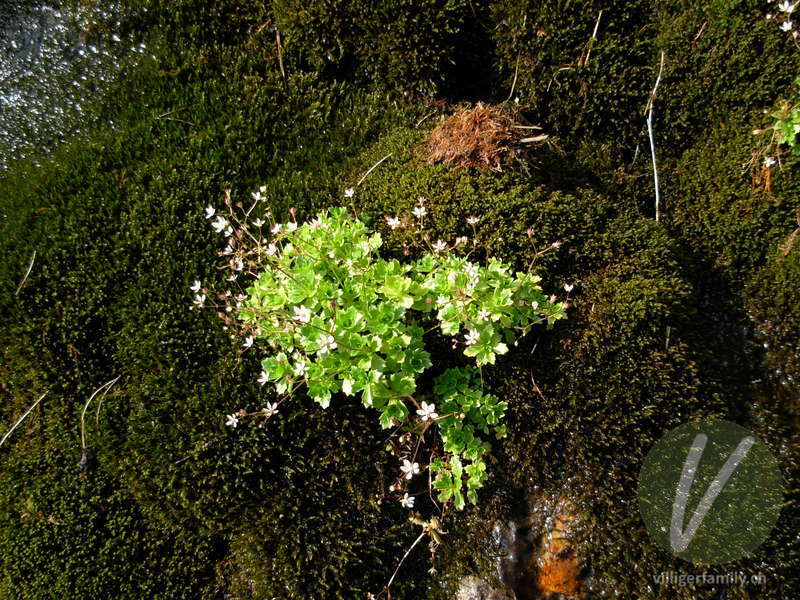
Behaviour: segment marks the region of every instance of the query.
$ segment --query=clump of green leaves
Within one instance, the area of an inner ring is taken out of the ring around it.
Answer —
[[[322,213],[308,223],[271,223],[271,237],[262,235],[263,219],[252,224],[233,222],[219,215],[213,227],[227,235],[229,245],[225,252],[234,271],[251,271],[255,278],[236,302],[237,317],[247,339],[246,347],[262,347],[269,353],[262,361],[261,384],[272,382],[283,398],[262,411],[267,418],[278,412],[278,405],[303,388],[322,408],[328,408],[335,394],[360,397],[363,406],[377,410],[381,427],[400,429],[398,452],[404,464],[393,491],[402,491],[420,471],[421,454],[427,452],[439,501],[463,509],[466,500],[477,503],[477,491],[486,479],[485,455],[490,449],[487,437],[506,435],[501,423],[507,404],[484,390],[479,367],[491,365],[537,323],[551,324],[565,316],[565,305],[545,296],[535,275],[511,272],[508,266],[493,258],[484,267],[456,254],[441,241],[422,257],[406,264],[379,256],[383,238],[341,208]],[[470,364],[438,373],[430,391],[419,390],[418,377],[433,366],[431,354],[426,350],[426,335],[449,336],[453,350],[460,348]],[[407,492],[400,501],[410,509],[415,502]],[[237,425],[238,415],[229,416],[229,425]],[[238,417],[262,414],[239,412]],[[420,223],[425,210],[418,209]]]
[[[800,103],[784,101],[780,109],[770,115],[774,120],[772,128],[778,143],[788,145],[794,155],[800,155],[800,145],[797,138],[800,131]],[[795,82],[795,86],[800,87],[800,77]]]

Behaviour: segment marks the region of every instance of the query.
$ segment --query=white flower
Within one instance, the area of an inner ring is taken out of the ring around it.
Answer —
[[[390,217],[386,216],[385,218],[388,225],[392,230],[396,229],[400,224],[400,219],[396,217]]]
[[[308,225],[311,229],[315,229],[321,226],[322,222],[320,218],[319,217],[315,217],[315,218],[311,220],[308,224]]]
[[[447,246],[446,243],[441,240],[437,240],[432,246],[434,251],[437,252],[441,252],[446,249]]]
[[[779,10],[785,13],[790,14],[792,13],[796,6],[787,0],[783,1],[778,6]]]
[[[405,479],[409,480],[415,475],[420,473],[419,464],[415,462],[411,463],[408,459],[404,459],[401,468],[401,470],[404,475]]]
[[[303,323],[309,323],[311,316],[311,312],[308,308],[303,305],[299,307],[294,307],[294,319]]]
[[[354,189],[352,188],[346,188],[344,192],[344,196],[347,198],[351,198],[354,194]]]
[[[268,247],[267,248],[266,252],[268,256],[274,256],[277,252],[278,248],[277,247],[274,243],[270,243]]]
[[[474,329],[470,329],[465,336],[465,341],[466,345],[474,345],[477,341],[479,336],[478,332]]]
[[[212,218],[215,214],[215,209],[214,207],[209,205],[210,206],[205,207],[205,218],[208,219]]]
[[[206,298],[206,294],[197,294],[194,299],[194,303],[199,306],[203,304]]]
[[[457,245],[461,245],[466,244],[468,240],[468,236],[460,236],[455,239],[455,244]]]
[[[564,284],[563,289],[568,293],[572,291],[574,289],[574,285],[572,284]]]
[[[264,219],[258,218],[250,223],[252,224],[252,225],[258,228],[262,227],[265,223]]]
[[[227,238],[227,237],[231,237],[233,234],[233,230],[232,226],[228,226],[224,232],[224,236]]]
[[[293,232],[298,228],[297,223],[293,222],[289,222],[291,223],[287,223],[285,227],[288,232]]]
[[[235,266],[235,270],[240,271],[241,271],[244,269],[244,265],[242,260],[240,259],[236,261]]]
[[[236,428],[238,424],[239,420],[236,414],[229,414],[228,416],[227,414],[226,426],[233,427],[231,428]]]
[[[780,27],[785,32],[787,32],[791,30],[793,24],[791,20],[790,20],[783,22]]]
[[[229,225],[228,220],[221,216],[217,216],[216,220],[211,223],[214,230],[218,233],[223,232]]]
[[[423,401],[421,408],[416,411],[417,414],[420,415],[422,421],[434,420],[439,416],[435,411],[435,404],[429,404]]]
[[[478,318],[484,321],[488,320],[490,318],[491,314],[487,309],[483,309],[478,313]]]
[[[264,196],[262,195],[260,191],[255,192],[251,193],[251,195],[256,202],[260,201],[265,200]]]
[[[282,228],[282,224],[278,223],[271,228],[271,233],[273,234],[277,234],[281,232]]]
[[[772,157],[766,157],[763,162],[763,163],[765,167],[769,167],[773,166],[776,162],[776,159]]]
[[[466,263],[463,269],[466,274],[471,278],[477,277],[479,272],[479,267],[472,263]]]
[[[332,335],[320,334],[317,340],[317,344],[321,347],[319,348],[318,353],[322,354],[337,348],[337,343],[336,345],[335,339]]]
[[[348,379],[344,379],[342,383],[342,392],[349,396],[352,395],[352,386],[354,382],[352,380]]]
[[[259,191],[261,194],[265,194],[267,190],[267,189],[266,185],[263,185],[259,187]]]
[[[221,254],[225,255],[229,255],[233,253],[234,253],[234,251],[233,247],[229,244],[228,244]]]
[[[278,413],[277,403],[267,403],[266,407],[261,410],[267,418],[268,418]]]
[[[477,224],[479,220],[478,218],[474,216],[471,216],[466,219],[466,220],[468,224],[472,225]]]
[[[293,371],[294,375],[301,377],[305,375],[309,371],[309,367],[305,360],[300,359],[294,366]]]
[[[261,385],[263,385],[269,381],[269,377],[267,373],[265,371],[261,371],[260,375],[257,381]]]
[[[417,218],[421,218],[427,214],[427,209],[423,206],[419,206],[415,207],[412,212]]]
[[[252,336],[248,336],[245,340],[244,344],[243,345],[244,348],[249,348],[253,345],[254,339]]]
[[[196,293],[200,291],[201,286],[201,282],[199,280],[195,280],[190,288],[191,291]]]
[[[449,301],[447,297],[445,296],[438,296],[436,302],[437,306],[442,306],[447,305]]]
[[[414,505],[415,498],[408,495],[408,493],[405,493],[403,497],[400,500],[401,505],[405,508],[411,509]]]

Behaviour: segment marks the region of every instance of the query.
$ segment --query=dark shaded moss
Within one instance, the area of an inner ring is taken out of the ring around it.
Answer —
[[[425,551],[417,547],[399,574],[393,598],[448,597],[459,575],[492,572],[491,530],[496,519],[514,517],[530,494],[571,497],[584,523],[577,542],[597,588],[627,598],[746,598],[747,590],[655,588],[651,576],[663,570],[687,570],[650,543],[635,506],[636,473],[645,453],[665,431],[691,418],[726,417],[753,427],[779,454],[792,501],[771,540],[755,556],[725,569],[765,572],[770,588],[751,593],[766,598],[789,597],[798,586],[797,503],[796,396],[784,388],[766,390],[757,380],[765,374],[746,311],[769,345],[767,366],[793,377],[797,369],[797,248],[779,261],[780,247],[794,230],[797,190],[792,165],[773,171],[773,196],[757,193],[744,165],[760,142],[750,132],[784,93],[797,68],[797,53],[756,2],[660,3],[495,3],[487,20],[485,4],[442,2],[419,14],[406,2],[379,9],[362,3],[310,4],[146,1],[130,26],[166,40],[177,52],[152,46],[157,57],[128,72],[105,106],[117,124],[63,148],[40,168],[21,163],[0,181],[0,347],[4,348],[0,379],[4,418],[9,423],[45,388],[50,395],[0,452],[0,593],[8,597],[221,597],[348,598],[379,590],[416,534],[396,504],[377,503],[397,469],[371,414],[341,399],[326,413],[300,398],[266,426],[225,430],[223,414],[242,407],[255,411],[270,397],[253,383],[258,364],[225,337],[213,315],[187,311],[191,280],[220,281],[213,259],[220,242],[201,215],[229,186],[237,200],[264,183],[276,214],[294,205],[303,218],[322,206],[342,203],[341,192],[391,152],[355,191],[354,208],[387,236],[389,253],[399,254],[404,235],[386,231],[383,215],[409,215],[418,195],[428,198],[429,224],[444,238],[472,233],[464,218],[479,215],[478,232],[495,255],[527,269],[537,250],[559,240],[563,246],[536,259],[548,292],[576,283],[569,320],[551,331],[536,330],[485,377],[509,406],[510,437],[495,443],[480,507],[449,519],[437,578],[428,578]],[[531,118],[559,137],[536,156],[527,173],[493,173],[429,166],[416,153],[430,120],[416,130],[407,127],[432,110],[363,89],[483,94],[484,99],[505,100],[520,61],[515,93]],[[667,226],[655,224],[643,113],[663,48],[667,59],[656,115]],[[86,477],[78,475],[80,410],[94,388],[118,374],[123,377],[86,424],[98,465]],[[14,290],[36,249],[36,263],[18,297]],[[604,11],[587,65],[586,48],[601,7]],[[496,64],[504,85],[493,85],[483,61]],[[275,25],[282,34],[285,75],[280,74]]]
[[[445,85],[454,65],[469,56],[470,50],[462,52],[473,17],[468,2],[460,0],[406,0],[390,3],[350,2],[302,2],[295,0],[277,0],[273,5],[275,24],[282,37],[287,59],[291,64],[321,72],[330,78],[352,80],[369,86],[378,85],[384,89],[411,92],[435,93]]]
[[[630,158],[644,122],[642,115],[655,77],[653,66],[659,64],[654,42],[655,29],[651,25],[653,10],[649,2],[604,3],[600,2],[536,2],[500,1],[492,4],[492,17],[495,28],[494,38],[497,42],[498,68],[504,74],[507,89],[514,85],[514,96],[523,108],[532,113],[534,122],[541,123],[551,132],[575,142],[587,137],[602,142],[611,141]],[[591,40],[596,25],[597,37]]]
[[[384,584],[389,564],[413,533],[396,507],[376,509],[375,495],[397,463],[379,455],[384,441],[371,416],[360,411],[350,422],[331,412],[309,429],[306,404],[285,412],[287,428],[279,433],[226,431],[223,415],[243,406],[256,411],[266,398],[254,380],[259,368],[251,359],[241,363],[213,314],[189,310],[191,281],[223,282],[214,260],[221,241],[202,216],[205,204],[221,205],[224,189],[231,188],[234,199],[246,201],[259,185],[267,186],[268,206],[282,216],[293,205],[302,217],[342,196],[341,163],[391,124],[419,117],[420,108],[386,112],[383,97],[322,81],[313,73],[281,75],[275,62],[265,68],[259,56],[242,47],[216,46],[212,61],[186,60],[155,45],[150,48],[157,58],[145,60],[116,85],[105,106],[116,122],[62,148],[40,166],[20,163],[2,177],[0,345],[3,349],[2,389],[4,421],[16,419],[39,392],[48,391],[47,397],[2,449],[3,491],[0,495],[0,590],[9,598],[90,597],[218,598],[230,569],[239,573],[248,566],[225,560],[230,542],[243,536],[271,546],[280,561],[266,565],[259,580],[283,597],[345,597]],[[101,405],[97,399],[86,414],[87,442],[98,458],[87,476],[79,475],[81,410],[93,389],[117,375],[122,378]],[[18,295],[15,290],[36,250],[35,266]],[[419,578],[398,582],[397,593],[416,588]]]
[[[770,109],[779,97],[786,93],[800,67],[800,56],[789,35],[779,29],[780,19],[766,20],[767,13],[774,12],[770,6],[754,0],[722,1],[684,2],[657,3],[654,7],[658,25],[658,46],[666,55],[665,76],[659,91],[658,116],[658,137],[664,153],[674,156],[698,142],[704,142],[709,132],[724,123],[741,123],[755,127],[763,126],[763,109]]]
[[[677,174],[668,190],[675,232],[687,241],[698,267],[717,272],[729,282],[729,293],[739,297],[738,303],[750,316],[769,357],[769,367],[781,371],[796,381],[798,375],[797,298],[797,248],[786,246],[796,227],[797,195],[799,182],[794,170],[794,159],[788,158],[781,169],[777,165],[771,169],[769,190],[755,176],[763,176],[761,160],[763,140],[754,136],[746,125],[736,122],[713,129],[705,140],[686,152],[678,164]]]
[[[800,252],[793,250],[785,260],[773,259],[764,268],[760,269],[749,284],[747,291],[747,300],[751,315],[755,320],[761,339],[765,345],[768,365],[782,381],[792,389],[797,390],[800,386],[800,312],[797,301],[797,291],[800,287]]]
[[[433,595],[446,599],[464,574],[489,574],[499,548],[493,543],[492,526],[516,515],[530,493],[569,497],[582,521],[577,549],[590,567],[594,589],[627,597],[715,597],[712,591],[657,589],[652,578],[668,568],[687,570],[652,544],[638,515],[636,493],[638,470],[647,451],[667,431],[689,419],[712,418],[748,420],[748,408],[755,397],[753,360],[739,347],[719,347],[720,324],[698,295],[684,251],[665,229],[637,212],[635,199],[611,197],[580,184],[567,193],[551,187],[552,176],[533,165],[531,173],[493,172],[427,165],[419,154],[424,131],[401,130],[371,149],[354,168],[353,179],[382,156],[392,155],[367,177],[354,196],[356,209],[384,232],[391,248],[399,249],[408,237],[401,230],[389,231],[383,215],[409,216],[418,196],[425,196],[432,239],[472,234],[464,219],[479,214],[478,236],[489,242],[491,252],[526,269],[537,249],[559,239],[563,246],[536,261],[544,276],[545,290],[563,295],[562,283],[576,283],[570,318],[552,331],[536,330],[485,376],[496,394],[510,403],[509,439],[493,443],[492,480],[481,496],[481,505],[464,519],[449,519],[450,537],[440,556],[441,581],[450,583]],[[788,545],[775,554],[759,553],[752,562],[742,561],[742,569],[757,567],[779,581],[775,594],[792,586],[784,566],[794,555]],[[533,522],[533,538],[546,532],[544,519]],[[744,590],[732,590],[729,597],[743,598]],[[641,576],[629,576],[633,564]]]

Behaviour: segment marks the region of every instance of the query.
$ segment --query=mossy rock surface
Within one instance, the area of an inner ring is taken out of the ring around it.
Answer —
[[[734,374],[719,367],[723,364],[749,364],[743,352],[733,348],[720,353],[713,333],[719,326],[704,311],[680,244],[662,227],[638,212],[631,198],[609,196],[592,189],[589,181],[562,192],[551,174],[557,158],[544,156],[548,170],[532,165],[530,173],[488,171],[427,164],[424,153],[425,130],[403,128],[367,152],[353,169],[353,180],[383,156],[392,155],[371,172],[353,196],[355,210],[381,231],[397,254],[409,238],[401,229],[391,231],[384,216],[409,217],[420,196],[426,198],[426,224],[432,229],[431,240],[474,235],[465,218],[480,215],[475,235],[488,241],[491,252],[523,269],[530,264],[537,249],[559,240],[561,247],[536,259],[544,278],[545,291],[564,295],[563,283],[576,284],[570,318],[551,331],[535,331],[485,376],[495,392],[510,403],[510,438],[493,444],[492,481],[481,497],[482,505],[463,522],[453,521],[454,534],[442,555],[443,579],[452,583],[467,574],[492,573],[492,524],[509,518],[532,490],[569,497],[584,520],[578,552],[589,561],[596,591],[614,590],[623,597],[674,597],[675,590],[656,590],[652,580],[671,561],[651,543],[635,510],[638,471],[645,454],[664,433],[688,418],[734,418],[746,413],[753,398],[747,367]],[[782,572],[786,554],[761,567],[774,574]],[[630,578],[627,565],[636,563],[643,577]],[[697,590],[688,590],[678,597],[696,598]],[[440,597],[454,592],[448,586]]]
[[[797,175],[793,158],[772,170],[771,191],[760,188],[746,164],[766,149],[752,130],[767,125],[763,114],[790,92],[800,55],[757,2],[733,0],[692,3],[459,2],[373,3],[220,2],[140,0],[128,26],[152,41],[152,57],[127,70],[96,108],[114,116],[115,129],[103,126],[35,163],[20,163],[0,175],[0,396],[4,421],[11,423],[46,389],[49,395],[0,451],[0,598],[271,598],[354,598],[379,590],[417,534],[396,501],[381,502],[398,469],[372,413],[341,397],[328,412],[299,397],[265,427],[224,428],[224,414],[275,400],[255,383],[258,362],[224,334],[215,315],[188,310],[192,280],[223,283],[214,261],[220,242],[201,215],[206,204],[219,205],[227,187],[238,201],[263,184],[276,215],[296,207],[299,219],[347,201],[342,193],[385,157],[354,191],[353,209],[385,236],[387,255],[402,256],[404,233],[387,229],[384,215],[407,216],[424,195],[434,237],[474,236],[465,218],[477,215],[476,233],[496,255],[524,271],[533,261],[547,291],[565,297],[564,284],[572,284],[570,318],[551,330],[537,329],[484,377],[495,393],[509,403],[509,438],[495,442],[480,506],[449,517],[435,577],[422,547],[410,555],[393,586],[393,598],[450,598],[460,576],[492,572],[494,522],[515,517],[528,496],[569,497],[583,518],[575,542],[594,590],[627,598],[786,598],[799,587],[797,402],[800,248],[783,249],[797,226]],[[777,529],[757,555],[724,568],[766,574],[768,590],[671,588],[652,584],[657,571],[688,569],[655,548],[636,509],[636,481],[642,458],[662,433],[689,419],[721,416],[747,425],[770,444],[782,463],[789,502]],[[534,151],[528,169],[493,172],[427,164],[421,148],[434,119],[456,107],[419,96],[505,101],[515,79],[514,92],[526,117],[552,135]],[[644,112],[663,50],[666,55],[655,120],[665,214],[656,224]],[[92,390],[120,374],[120,382],[86,417],[88,443],[98,458],[92,471],[80,473],[80,413]],[[439,338],[436,356],[444,363],[460,361]],[[36,250],[35,265],[18,294],[16,288]],[[537,251],[554,242],[561,246],[536,258]],[[601,10],[597,39],[588,44]]]

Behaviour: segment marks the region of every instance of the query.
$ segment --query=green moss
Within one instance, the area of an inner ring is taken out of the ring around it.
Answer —
[[[797,375],[797,337],[794,333],[798,315],[795,249],[784,262],[781,258],[785,246],[796,226],[796,206],[792,199],[797,196],[800,180],[795,172],[795,161],[789,157],[782,168],[776,166],[771,169],[771,191],[756,183],[754,177],[761,168],[758,144],[762,143],[742,123],[722,126],[713,130],[704,141],[686,152],[679,163],[677,176],[668,190],[675,231],[688,242],[698,267],[717,271],[728,280],[731,291],[750,316],[762,342],[767,344],[770,367],[792,377]]]
[[[762,111],[772,106],[793,81],[800,66],[800,57],[789,35],[779,29],[779,20],[766,21],[766,16],[773,8],[754,0],[716,0],[702,3],[687,2],[658,3],[655,7],[659,47],[666,55],[665,77],[659,92],[658,119],[658,138],[664,152],[676,156],[678,152],[706,139],[708,133],[722,123],[744,123],[752,128],[761,126]]]
[[[339,0],[332,2],[303,2],[296,0],[277,0],[273,5],[275,25],[281,35],[289,64],[320,72],[331,78],[352,80],[367,86],[376,86],[389,91],[433,94],[454,85],[451,79],[460,64],[473,59],[469,29],[474,28],[474,6],[463,0],[404,0],[392,3],[354,2]]]
[[[800,308],[798,308],[798,290],[800,290],[800,252],[794,248],[785,260],[773,259],[752,278],[747,290],[748,306],[757,325],[761,338],[765,345],[768,365],[791,388],[797,390],[800,379]]]
[[[505,77],[506,88],[510,90],[516,78],[513,95],[524,109],[532,114],[533,122],[543,124],[548,131],[575,143],[584,138],[613,142],[617,148],[632,153],[644,122],[641,116],[655,77],[653,66],[659,60],[654,47],[654,30],[650,25],[652,10],[647,2],[606,3],[600,2],[564,2],[500,1],[492,4],[493,36],[497,45],[497,67]],[[590,43],[596,24],[598,37]]]
[[[574,182],[570,192],[560,191],[556,156],[542,156],[549,168],[533,165],[530,174],[479,171],[426,164],[420,154],[424,131],[403,128],[368,151],[352,168],[353,180],[383,156],[392,155],[366,178],[354,196],[356,210],[381,230],[397,253],[407,240],[401,230],[390,231],[383,215],[409,216],[418,196],[425,196],[432,239],[472,234],[465,217],[480,215],[476,236],[490,242],[490,251],[526,269],[537,249],[559,239],[563,245],[535,262],[545,278],[545,289],[563,295],[562,283],[576,283],[570,318],[551,332],[540,332],[523,341],[500,364],[484,373],[495,394],[510,403],[508,420],[511,434],[507,440],[495,443],[492,478],[481,498],[481,506],[463,520],[447,521],[452,531],[440,556],[441,581],[450,583],[433,596],[450,597],[460,576],[488,573],[498,549],[492,541],[491,525],[515,515],[523,498],[537,488],[541,494],[570,497],[584,524],[579,533],[578,551],[591,566],[597,590],[613,590],[625,597],[675,598],[673,589],[654,590],[649,575],[631,579],[628,566],[634,563],[653,577],[672,562],[652,544],[636,512],[636,482],[641,461],[656,439],[688,418],[741,418],[752,398],[747,360],[737,347],[723,350],[695,292],[694,271],[685,267],[686,252],[658,223],[637,214],[635,198],[612,197],[592,189],[588,182]],[[788,554],[761,566],[777,576]],[[544,520],[533,523],[533,536],[546,533]],[[695,598],[696,590],[678,590],[679,598]],[[722,366],[740,361],[738,373]]]
[[[341,163],[391,123],[419,117],[420,108],[385,113],[382,96],[320,81],[316,74],[280,74],[275,63],[268,70],[240,47],[217,46],[212,62],[188,63],[154,45],[155,59],[145,59],[109,97],[105,109],[114,115],[115,129],[102,128],[58,150],[40,165],[20,164],[2,177],[0,332],[4,358],[2,395],[4,420],[18,417],[32,392],[50,390],[47,399],[3,449],[1,471],[6,483],[0,496],[0,593],[10,598],[91,597],[212,598],[230,541],[241,535],[273,547],[282,564],[271,563],[263,578],[281,594],[297,597],[352,597],[353,589],[378,589],[386,573],[374,561],[388,564],[412,534],[397,506],[383,513],[374,506],[374,495],[397,465],[386,458],[367,464],[342,451],[376,455],[382,444],[368,414],[353,420],[346,438],[338,437],[344,425],[331,415],[309,429],[304,405],[286,411],[287,431],[260,438],[224,431],[224,414],[242,406],[258,407],[265,397],[254,381],[258,365],[240,361],[213,314],[189,311],[191,280],[219,281],[214,258],[221,242],[201,215],[206,204],[220,205],[226,187],[236,200],[249,201],[251,191],[266,184],[270,209],[283,215],[291,205],[303,216],[341,196]],[[95,403],[87,413],[88,443],[99,459],[87,477],[78,475],[80,413],[94,388],[116,376],[122,377],[95,419]],[[35,265],[19,294],[14,293],[35,249]],[[333,518],[334,506],[354,523],[349,529]],[[366,446],[351,450],[352,438],[364,436]],[[415,580],[398,585],[399,593],[416,585]]]
[[[259,365],[227,338],[213,315],[188,310],[191,280],[221,282],[213,259],[220,242],[202,217],[202,206],[220,203],[225,187],[239,200],[264,183],[272,210],[281,215],[293,205],[302,219],[320,207],[342,203],[342,193],[389,153],[356,190],[353,208],[386,236],[389,252],[400,256],[405,237],[385,227],[384,215],[409,216],[418,196],[426,196],[434,236],[473,235],[465,218],[478,215],[477,234],[496,255],[524,270],[552,241],[562,245],[535,259],[546,289],[563,296],[563,283],[575,283],[569,321],[526,339],[484,377],[509,405],[509,438],[496,442],[480,507],[448,520],[436,577],[430,578],[425,549],[415,549],[398,576],[393,598],[449,597],[460,575],[491,572],[494,520],[513,517],[533,489],[547,497],[569,496],[584,520],[577,543],[598,588],[629,598],[710,598],[714,590],[653,588],[651,575],[664,570],[686,570],[652,545],[635,508],[636,479],[643,455],[666,430],[690,418],[721,416],[752,424],[780,451],[789,490],[797,488],[797,451],[788,441],[797,424],[772,425],[790,412],[794,396],[760,397],[761,355],[748,328],[748,310],[768,347],[766,366],[797,379],[797,247],[781,262],[778,251],[795,228],[797,181],[793,162],[773,171],[773,196],[754,193],[750,172],[741,170],[759,143],[751,133],[797,72],[797,52],[755,2],[651,3],[497,2],[491,7],[453,1],[389,6],[146,1],[131,27],[175,44],[175,53],[154,42],[152,58],[127,71],[104,105],[116,123],[64,147],[39,167],[20,163],[0,179],[0,349],[0,393],[4,421],[11,422],[41,390],[50,394],[0,453],[0,597],[41,599],[53,597],[212,598],[221,588],[238,598],[350,598],[380,589],[415,536],[398,504],[378,502],[398,470],[371,415],[341,397],[327,413],[301,397],[264,428],[225,429],[223,415],[239,408],[257,409],[272,397],[254,383]],[[409,127],[435,108],[388,101],[375,88],[506,98],[519,61],[515,94],[528,115],[560,139],[540,148],[527,173],[463,170],[426,164],[418,150],[432,121]],[[726,569],[764,572],[770,584],[764,598],[784,597],[797,587],[798,553],[791,506],[765,550]],[[663,48],[667,62],[656,115],[666,221],[652,221],[652,175],[644,149],[631,167],[637,143],[645,147],[643,113]],[[98,465],[85,477],[78,474],[80,411],[92,390],[118,374],[123,377],[86,424]],[[604,11],[588,65],[584,54],[601,7]],[[35,249],[37,261],[19,295],[14,293]],[[285,76],[280,72],[273,25],[281,31]],[[480,70],[495,63],[502,86]],[[440,360],[456,361],[438,339]],[[745,598],[747,590],[731,589],[726,598]]]

